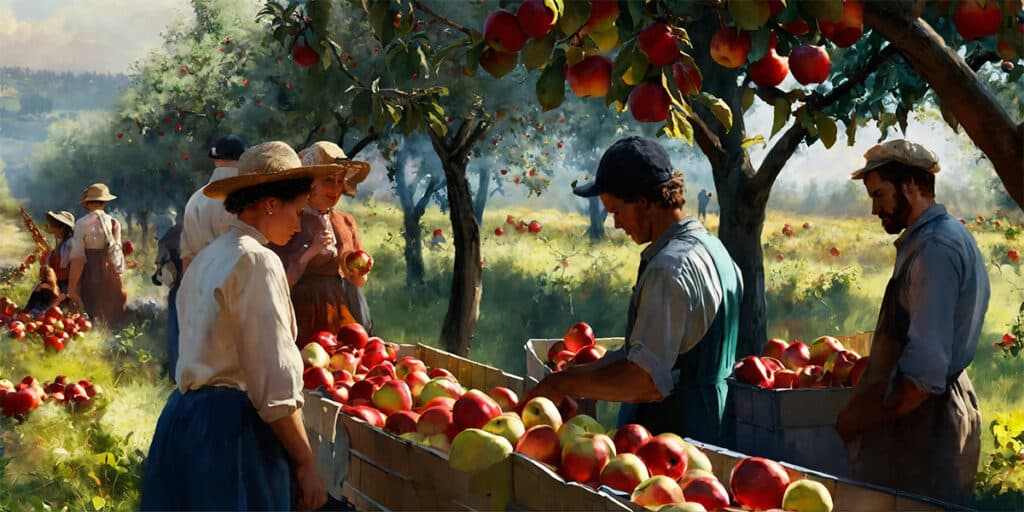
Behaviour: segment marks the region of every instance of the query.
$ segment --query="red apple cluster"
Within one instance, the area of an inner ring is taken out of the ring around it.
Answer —
[[[547,364],[556,371],[561,371],[571,366],[593,362],[603,358],[606,351],[603,347],[596,345],[594,332],[590,326],[582,321],[570,327],[563,336],[562,340],[552,345],[549,349],[547,355]]]
[[[1024,338],[1020,337],[1013,333],[1008,332],[1004,334],[999,342],[994,343],[994,348],[1003,352],[1008,355],[1015,355],[1024,350]]]
[[[37,259],[36,253],[31,253],[26,256],[22,262],[16,267],[11,268],[0,280],[0,282],[11,282],[21,278],[25,272]]]
[[[102,387],[85,379],[76,382],[68,379],[62,375],[57,375],[53,381],[42,384],[32,376],[26,376],[16,386],[7,380],[0,380],[0,406],[5,417],[13,417],[22,422],[31,411],[38,408],[41,403],[45,402],[66,404],[76,411],[86,410],[94,404],[93,398],[103,392]]]
[[[48,351],[61,352],[72,338],[79,338],[86,332],[92,329],[92,325],[86,316],[76,313],[65,314],[59,307],[53,306],[37,317],[33,317],[27,313],[18,311],[17,305],[6,297],[0,297],[0,326],[7,327],[9,338],[23,340],[30,335],[37,335]]]
[[[519,233],[528,233],[536,235],[542,231],[542,224],[536,220],[532,220],[528,222],[524,220],[518,219],[511,215],[507,215],[505,222],[507,225],[511,226]],[[495,236],[503,236],[505,233],[505,229],[500,226],[494,229]]]
[[[734,377],[740,382],[765,388],[776,389],[843,387],[855,386],[859,381],[868,363],[868,357],[861,357],[855,352],[844,348],[838,340],[830,336],[821,336],[809,345],[799,341],[788,342],[775,338],[769,340],[761,356],[746,356],[734,366]]]

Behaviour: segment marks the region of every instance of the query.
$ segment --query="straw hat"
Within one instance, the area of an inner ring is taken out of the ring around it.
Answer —
[[[350,196],[355,196],[357,184],[365,180],[370,172],[370,167],[368,163],[349,159],[342,149],[337,144],[327,141],[318,141],[301,151],[299,155],[304,165],[314,165],[335,164],[340,166],[345,174],[343,179],[345,186],[343,193]]]
[[[107,185],[103,183],[95,183],[86,188],[83,192],[81,202],[82,203],[93,201],[107,202],[115,199],[118,197],[111,194]]]
[[[911,167],[916,167],[933,174],[939,173],[940,167],[937,156],[933,152],[921,145],[902,139],[897,139],[875,145],[865,153],[866,165],[852,173],[851,179],[862,179],[871,171],[891,162],[898,162]]]
[[[337,165],[318,165],[304,166],[295,151],[286,143],[279,141],[272,141],[252,146],[240,158],[238,164],[238,176],[218,180],[210,183],[203,188],[204,194],[211,198],[222,199],[230,193],[247,187],[279,181],[302,178],[316,178],[340,172],[344,167]]]
[[[75,226],[75,218],[73,214],[67,211],[53,212],[55,211],[47,211],[46,216],[54,221],[66,226],[73,230]]]

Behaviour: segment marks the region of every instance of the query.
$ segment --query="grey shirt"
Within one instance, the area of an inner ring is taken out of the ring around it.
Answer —
[[[957,375],[971,363],[975,354],[990,296],[989,282],[983,258],[973,237],[963,224],[948,214],[943,205],[934,205],[926,210],[902,234],[895,242],[897,253],[893,276],[897,276],[898,300],[909,315],[908,342],[898,362],[899,372],[921,389],[934,394],[941,394],[946,390],[948,378]]]
[[[709,252],[694,235],[708,232],[695,217],[687,217],[675,224],[641,253],[641,271],[631,299],[635,309],[635,320],[629,335],[629,348],[625,358],[647,371],[661,396],[668,396],[673,388],[672,370],[678,356],[692,349],[705,335],[712,325],[723,298],[723,291],[716,267]],[[739,277],[739,268],[733,263]]]

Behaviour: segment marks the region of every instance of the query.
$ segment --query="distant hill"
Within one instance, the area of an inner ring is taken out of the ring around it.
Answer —
[[[94,110],[111,108],[118,93],[130,84],[130,78],[124,74],[53,72],[11,67],[1,67],[0,75],[0,119],[5,119],[12,115],[23,115],[44,114],[52,111],[73,110]]]

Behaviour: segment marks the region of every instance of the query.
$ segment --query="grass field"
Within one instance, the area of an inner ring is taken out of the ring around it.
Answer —
[[[58,355],[46,354],[41,347],[0,338],[0,377],[18,381],[26,373],[48,381],[58,373],[99,382],[107,389],[107,404],[85,417],[43,406],[22,425],[0,418],[0,445],[4,450],[0,465],[0,508],[35,510],[34,498],[75,510],[95,507],[94,498],[102,498],[107,510],[137,509],[138,472],[158,415],[170,386],[160,375],[164,355],[163,298],[166,291],[149,284],[154,244],[136,242],[141,269],[128,271],[126,282],[131,303],[144,311],[137,329],[114,333],[99,328]],[[578,215],[551,210],[495,210],[487,213],[481,230],[484,260],[483,297],[471,357],[521,375],[525,373],[523,344],[528,338],[559,337],[574,321],[588,321],[599,336],[622,336],[626,310],[640,249],[614,229],[605,243],[592,247],[585,238],[586,220]],[[770,212],[765,229],[766,283],[770,336],[807,340],[825,334],[853,333],[872,329],[896,251],[874,218],[839,219]],[[392,342],[437,344],[449,292],[453,251],[449,242],[437,250],[424,249],[426,281],[421,289],[406,288],[400,210],[394,204],[362,203],[349,208],[359,221],[363,243],[376,260],[366,291],[379,335]],[[969,371],[978,393],[986,420],[997,414],[1024,410],[1024,358],[1005,358],[991,347],[1008,328],[1024,296],[1024,273],[1005,260],[1008,246],[1024,247],[1023,240],[1011,242],[989,223],[973,228],[988,262],[993,294],[977,356]],[[0,262],[19,262],[31,247],[16,218],[0,218]],[[540,235],[517,233],[509,225],[501,238],[492,233],[508,215],[543,223]],[[447,215],[431,209],[421,225],[426,241],[435,227],[450,233]],[[0,293],[23,303],[31,286],[29,277],[17,283],[0,286]],[[794,237],[782,235],[783,223],[793,224]],[[990,450],[991,434],[986,430],[982,450]],[[841,250],[839,258],[828,254],[833,245]],[[718,221],[712,216],[708,223],[713,232]]]

